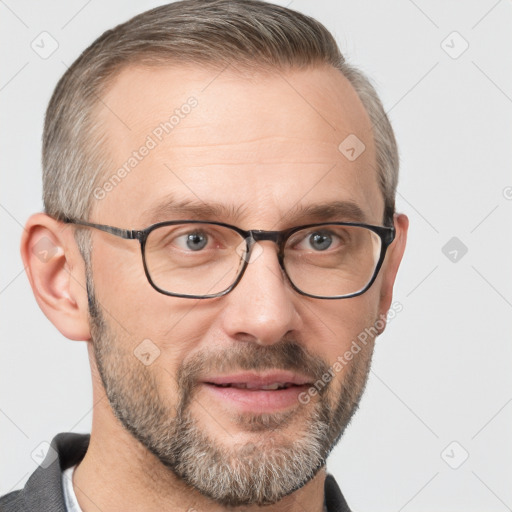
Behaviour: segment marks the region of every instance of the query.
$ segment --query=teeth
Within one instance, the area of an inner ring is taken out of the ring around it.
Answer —
[[[254,385],[246,383],[219,384],[216,385],[223,388],[227,387],[231,387],[241,389],[251,389],[268,390],[272,390],[285,389],[289,388],[292,384],[288,383],[283,383],[277,382],[272,384],[261,386],[263,385]]]
[[[279,383],[275,383],[265,386],[261,386],[260,388],[264,390],[276,390],[279,388],[285,387],[284,386],[284,382],[283,384]]]
[[[241,383],[239,384],[232,384],[233,388],[234,387],[245,389],[253,389],[270,390],[274,390],[281,389],[287,387],[289,387],[289,385],[285,383],[274,383],[267,385],[254,385],[246,383]]]

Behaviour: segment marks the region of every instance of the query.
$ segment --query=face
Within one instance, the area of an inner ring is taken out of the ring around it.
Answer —
[[[356,409],[367,378],[374,341],[370,336],[351,359],[343,357],[355,339],[379,319],[384,268],[371,288],[361,296],[339,300],[314,299],[298,294],[289,284],[279,264],[276,244],[262,240],[240,283],[227,295],[208,299],[190,299],[166,296],[155,291],[145,276],[138,243],[93,230],[88,286],[94,355],[113,412],[126,429],[174,473],[207,496],[225,505],[272,504],[308,482],[319,471]],[[110,109],[97,110],[98,121],[105,131],[111,170],[100,180],[90,221],[137,230],[160,221],[197,219],[229,223],[244,229],[280,230],[313,222],[356,221],[382,226],[384,205],[375,170],[375,153],[369,120],[354,90],[338,72],[327,67],[301,71],[244,73],[172,66],[153,68],[132,67],[119,74],[103,101]],[[304,209],[338,201],[357,205],[363,217],[354,218],[349,208],[320,219],[300,212]],[[352,162],[337,147],[352,133],[365,143],[365,151]],[[273,389],[276,383],[286,383],[285,389]]]

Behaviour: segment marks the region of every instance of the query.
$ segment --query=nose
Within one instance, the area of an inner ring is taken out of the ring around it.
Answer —
[[[299,296],[291,287],[279,263],[277,255],[277,247],[272,241],[263,241],[257,243],[253,250],[250,261],[241,280],[235,288],[223,298],[225,306],[222,312],[222,327],[224,331],[231,339],[248,340],[255,342],[261,345],[268,345],[279,342],[284,336],[301,327],[301,318],[295,306]]]

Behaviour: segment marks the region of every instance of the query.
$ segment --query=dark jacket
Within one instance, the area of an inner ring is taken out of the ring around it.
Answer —
[[[79,463],[87,451],[90,435],[67,433],[60,433],[52,440],[51,445],[58,455],[57,459],[54,452],[50,451],[45,460],[34,472],[28,480],[24,488],[20,490],[13,491],[0,498],[0,512],[66,512],[62,484],[62,471]],[[327,475],[325,482],[325,500],[329,512],[350,512],[335,480],[332,475]]]

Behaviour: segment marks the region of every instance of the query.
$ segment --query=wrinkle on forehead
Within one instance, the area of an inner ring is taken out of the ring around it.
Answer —
[[[221,73],[189,66],[168,66],[148,67],[134,66],[125,68],[115,80],[99,106],[98,115],[105,117],[109,136],[122,143],[125,139],[133,144],[137,142],[134,138],[150,133],[153,128],[165,120],[191,96],[197,98],[198,106],[172,133],[173,141],[183,147],[196,145],[200,142],[202,146],[247,143],[264,136],[293,138],[338,144],[344,134],[357,133],[364,138],[367,146],[371,145],[371,122],[356,92],[346,78],[336,69],[326,66],[300,70],[254,73],[251,80],[231,69]],[[230,121],[238,121],[237,130],[229,132],[229,138],[225,138],[222,128]]]
[[[301,187],[335,186],[335,179],[329,175],[329,185],[322,175],[335,166],[339,178],[338,185],[365,202],[370,210],[380,210],[382,199],[375,169],[375,153],[370,121],[355,91],[337,69],[325,67],[260,74],[256,73],[248,80],[229,70],[216,76],[210,69],[179,67],[127,68],[117,78],[104,99],[105,107],[98,112],[103,121],[114,170],[147,140],[154,130],[191,97],[197,98],[197,106],[172,129],[116,189],[118,207],[122,209],[121,196],[125,196],[125,202],[133,204],[136,197],[149,196],[152,201],[141,201],[139,213],[148,208],[177,185],[204,200],[236,192],[241,203],[247,202],[247,193],[253,203],[269,194],[275,195],[277,204],[284,193],[296,191],[296,202],[301,196]],[[364,141],[366,149],[356,161],[350,163],[337,147],[349,134],[355,134]]]

